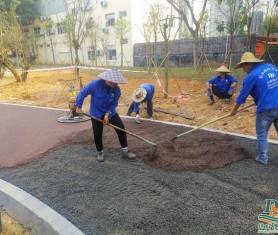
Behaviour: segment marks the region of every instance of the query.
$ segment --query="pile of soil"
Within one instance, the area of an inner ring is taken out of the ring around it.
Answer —
[[[148,120],[143,121],[138,126],[133,119],[122,118],[127,130],[138,135],[151,142],[157,144],[157,148],[154,146],[132,136],[128,135],[129,148],[141,159],[145,160],[145,163],[153,167],[171,171],[183,171],[188,170],[198,172],[208,169],[214,169],[223,167],[246,158],[250,157],[249,152],[244,148],[234,141],[234,136],[201,130],[198,130],[187,135],[181,136],[172,142],[169,140],[177,134],[190,130],[191,129],[181,126],[176,126]],[[103,138],[105,152],[111,149],[116,150],[120,148],[119,142],[116,134],[113,128],[105,126]],[[65,142],[68,144],[81,144],[90,145],[95,148],[92,136],[92,130],[86,130],[79,134],[78,137],[70,137]]]

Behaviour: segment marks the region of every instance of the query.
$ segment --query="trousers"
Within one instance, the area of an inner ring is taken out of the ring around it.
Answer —
[[[103,150],[103,128],[104,124],[92,118],[91,119],[93,132],[94,140],[96,147],[97,151],[99,151]],[[109,118],[109,123],[122,129],[125,129],[124,125],[118,113],[116,113],[110,120]],[[127,146],[127,137],[125,132],[115,129],[116,133],[117,133],[118,139],[122,148],[128,147]],[[104,116],[101,118],[103,121]]]
[[[272,124],[273,123],[277,133],[278,135],[278,107],[273,109],[272,109],[258,113],[256,115],[256,131],[257,139],[258,153],[258,157],[260,161],[266,164],[268,161],[268,153],[269,149],[268,140],[268,133],[270,128]]]

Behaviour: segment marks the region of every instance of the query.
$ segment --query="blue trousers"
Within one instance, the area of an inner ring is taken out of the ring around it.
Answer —
[[[261,162],[266,163],[268,162],[268,153],[269,149],[268,140],[268,133],[270,128],[272,124],[273,123],[278,134],[278,107],[273,109],[261,112],[256,114],[256,133],[257,137],[258,153],[258,157]]]

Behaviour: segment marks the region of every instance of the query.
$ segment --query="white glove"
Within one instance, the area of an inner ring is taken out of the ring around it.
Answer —
[[[137,124],[140,124],[141,123],[140,119],[140,115],[138,114],[136,114],[135,120]]]

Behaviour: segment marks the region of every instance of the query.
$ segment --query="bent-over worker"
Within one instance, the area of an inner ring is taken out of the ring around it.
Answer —
[[[127,83],[126,79],[123,76],[117,69],[112,69],[100,74],[97,79],[92,81],[83,88],[78,94],[76,100],[76,111],[80,116],[82,113],[82,106],[85,98],[89,95],[91,95],[90,108],[90,112],[93,131],[94,139],[97,151],[98,151],[97,160],[101,162],[104,161],[103,144],[102,138],[103,134],[103,123],[107,124],[110,123],[122,129],[125,129],[124,125],[120,117],[116,111],[116,107],[118,106],[118,102],[121,95],[121,90],[117,84],[122,84]],[[122,131],[115,129],[122,149],[122,157],[129,159],[134,159],[136,158],[135,154],[131,153],[128,148],[127,139],[126,133]],[[98,121],[92,117],[95,117],[104,121],[102,122]]]
[[[151,118],[152,120],[153,116],[153,102],[152,100],[154,95],[155,89],[155,85],[146,83],[141,85],[133,92],[132,97],[133,102],[131,104],[128,110],[127,115],[130,116],[132,112],[135,112],[136,114],[136,123],[140,124],[141,123],[140,118],[140,104],[143,103],[147,103],[147,113],[150,119]]]

